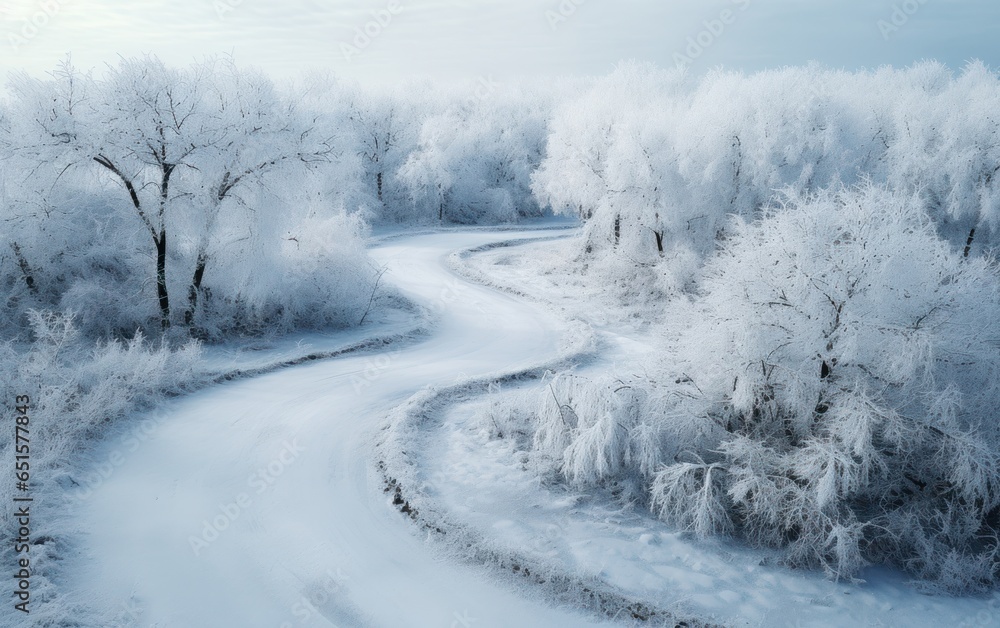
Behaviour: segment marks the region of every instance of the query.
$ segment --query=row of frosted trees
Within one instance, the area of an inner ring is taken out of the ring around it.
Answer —
[[[716,72],[695,83],[687,75],[630,63],[559,105],[553,117],[546,155],[532,187],[542,203],[562,212],[581,214],[591,227],[587,244],[597,253],[613,247],[641,262],[652,262],[661,254],[684,249],[701,256],[713,249],[731,214],[753,219],[782,192],[806,193],[869,181],[918,196],[943,236],[963,247],[991,247],[1000,210],[1000,147],[996,108],[1000,85],[995,74],[979,63],[971,64],[959,75],[933,62],[902,70],[888,68],[860,73],[826,71],[816,67],[791,68],[749,75]]]
[[[545,139],[547,100],[526,89],[496,89],[483,99],[418,83],[393,90],[364,90],[320,75],[280,90],[262,74],[220,59],[177,70],[153,58],[126,59],[96,76],[65,64],[43,79],[15,75],[0,113],[0,212],[4,225],[0,253],[7,320],[22,320],[27,309],[73,310],[85,331],[99,337],[181,328],[195,329],[207,337],[309,326],[341,326],[357,323],[376,276],[362,252],[362,233],[370,224],[506,222],[541,213],[530,192],[530,174],[540,161]]]
[[[262,75],[221,59],[178,70],[144,57],[124,60],[98,77],[64,65],[45,79],[15,76],[0,112],[0,208],[5,226],[0,254],[3,276],[22,304],[58,306],[55,295],[78,294],[64,305],[96,312],[101,290],[128,275],[142,276],[138,284],[113,288],[117,297],[151,293],[156,312],[138,310],[111,325],[122,329],[158,318],[159,326],[200,324],[210,305],[228,304],[227,318],[296,321],[295,307],[268,293],[278,289],[275,269],[309,266],[292,258],[317,254],[326,245],[303,242],[323,229],[358,233],[364,224],[502,222],[553,211],[580,216],[588,226],[582,254],[615,277],[619,263],[648,275],[652,295],[689,289],[704,259],[725,236],[733,215],[752,220],[783,197],[868,182],[916,197],[940,234],[967,255],[992,249],[999,204],[1000,143],[994,118],[998,77],[977,63],[957,75],[934,63],[858,74],[796,67],[748,76],[718,71],[699,81],[681,73],[628,63],[606,77],[551,86],[520,85],[462,90],[417,82],[390,89],[366,89],[318,75],[280,89]],[[343,226],[331,223],[338,209],[356,219]]]

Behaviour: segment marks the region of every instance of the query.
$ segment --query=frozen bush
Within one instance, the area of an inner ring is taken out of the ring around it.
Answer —
[[[487,403],[476,413],[476,423],[488,438],[507,439],[513,442],[518,448],[530,448],[532,416],[529,409],[530,405],[526,403],[525,393],[519,390],[511,391],[503,391],[500,385],[496,383],[491,383],[488,388]]]
[[[556,375],[539,392],[534,429],[534,450],[543,457],[549,467],[576,486],[612,485],[627,492],[630,497],[641,500],[640,487],[650,478],[661,463],[668,447],[667,432],[649,420],[660,400],[650,398],[642,388],[609,376],[596,381],[572,375]]]
[[[957,588],[978,588],[995,584],[1000,476],[1000,430],[994,417],[1000,361],[990,324],[1000,313],[998,270],[989,260],[965,258],[937,236],[918,199],[871,188],[794,198],[759,221],[737,224],[720,253],[708,262],[699,297],[672,322],[682,327],[676,365],[705,425],[719,438],[692,448],[706,462],[697,466],[678,460],[656,474],[654,499],[665,519],[689,526],[692,511],[715,523],[723,509],[746,537],[761,544],[786,546],[792,564],[821,564],[837,577],[852,577],[867,561],[890,562]],[[949,583],[943,564],[966,563],[963,580]],[[710,534],[719,525],[695,525],[695,529]],[[708,482],[710,467],[719,488]]]
[[[32,425],[40,443],[48,447],[32,457],[39,465],[46,466],[45,460],[64,465],[86,437],[96,434],[137,408],[148,408],[166,392],[178,390],[189,383],[199,354],[198,344],[192,342],[175,350],[167,346],[153,347],[139,334],[127,342],[111,341],[94,346],[76,329],[71,316],[31,311],[30,320],[34,341],[26,351],[12,350],[19,356],[9,363],[17,365],[2,383],[11,394],[28,394],[33,400]]]
[[[215,272],[207,273],[204,280],[205,294],[203,311],[193,321],[198,332],[208,338],[218,339],[241,334],[284,333],[302,329],[345,328],[359,324],[375,288],[378,270],[365,251],[366,226],[358,216],[311,211],[284,234],[279,247],[248,241],[237,244],[248,248],[245,252],[218,260]],[[243,263],[247,258],[254,259],[254,264]]]
[[[733,527],[725,494],[725,484],[720,479],[726,471],[721,464],[707,464],[699,460],[697,463],[675,463],[658,472],[653,479],[651,490],[653,508],[662,519],[672,522],[685,529],[691,529],[700,537],[730,533]]]

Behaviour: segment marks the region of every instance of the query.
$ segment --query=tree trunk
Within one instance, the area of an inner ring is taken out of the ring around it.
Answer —
[[[620,243],[621,229],[621,217],[619,213],[615,218],[613,227],[614,243],[616,247]]]
[[[970,230],[964,250],[963,257],[968,258],[970,253],[972,244],[973,244],[976,232],[976,228],[974,227]]]
[[[734,169],[733,182],[734,190],[730,205],[734,207],[739,197],[741,185],[742,159],[742,143],[738,135],[734,135],[734,141],[732,145],[736,152],[734,163]]]
[[[663,240],[664,236],[664,231],[658,231],[654,230],[654,234],[656,242],[657,249],[659,254],[662,255],[664,252]]]
[[[160,308],[162,329],[165,330],[170,327],[170,313],[169,300],[166,277],[167,239],[165,229],[161,229],[158,236],[154,240],[157,252],[156,266],[158,303]]]
[[[12,242],[12,247],[18,262],[19,267],[22,272],[26,284],[29,290],[33,294],[37,294],[38,291],[35,282],[31,268],[23,254],[18,242]]]
[[[377,181],[377,197],[380,202],[384,201],[383,200],[383,172],[378,172],[376,177]]]
[[[161,180],[158,222],[154,223],[143,207],[133,181],[127,176],[109,159],[103,155],[97,155],[93,160],[114,174],[124,185],[138,215],[151,234],[156,250],[156,274],[158,303],[161,315],[161,325],[163,330],[170,328],[170,315],[169,300],[166,279],[167,240],[164,218],[169,196],[169,181],[175,165],[161,161]],[[165,159],[165,145],[159,153]]]
[[[157,257],[157,286],[158,300],[161,313],[161,324],[164,331],[170,327],[170,312],[168,290],[166,280],[167,238],[164,220],[166,208],[169,200],[169,185],[171,176],[176,166],[165,161],[166,152],[165,146],[161,146],[161,156],[165,159],[161,164],[161,176],[159,218],[160,230],[156,239]]]
[[[184,315],[185,325],[190,326],[193,322],[198,302],[199,295],[207,262],[207,254],[204,252],[200,252],[197,258],[196,265],[191,284],[190,283],[188,297],[189,299],[188,308]]]

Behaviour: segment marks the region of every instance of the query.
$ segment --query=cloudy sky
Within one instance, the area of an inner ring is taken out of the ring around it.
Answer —
[[[153,53],[173,63],[187,63],[211,54],[230,53],[242,64],[260,66],[277,77],[293,75],[303,69],[323,68],[364,81],[391,82],[416,75],[455,80],[604,73],[623,59],[649,60],[666,67],[683,64],[698,72],[717,66],[748,70],[817,61],[825,65],[852,69],[886,64],[905,65],[932,57],[960,69],[969,59],[980,59],[994,69],[1000,67],[1000,2],[993,0],[281,0],[0,0],[0,74],[21,68],[37,74],[49,70],[69,52],[78,67],[100,67],[122,55]]]

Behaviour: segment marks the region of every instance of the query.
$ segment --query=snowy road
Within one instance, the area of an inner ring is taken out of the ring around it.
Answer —
[[[537,232],[476,232],[405,236],[376,247],[372,254],[391,269],[386,278],[437,316],[429,338],[386,354],[348,357],[295,367],[252,379],[221,385],[169,403],[154,415],[156,427],[80,507],[77,516],[87,531],[83,555],[67,564],[68,589],[79,591],[85,600],[140,626],[216,627],[379,626],[485,628],[491,626],[586,626],[593,621],[573,611],[553,608],[491,582],[477,569],[442,560],[408,520],[390,506],[370,468],[371,442],[388,410],[428,384],[449,384],[459,378],[530,366],[554,357],[563,323],[543,309],[463,280],[447,269],[445,259],[451,251],[495,241],[538,236]]]

